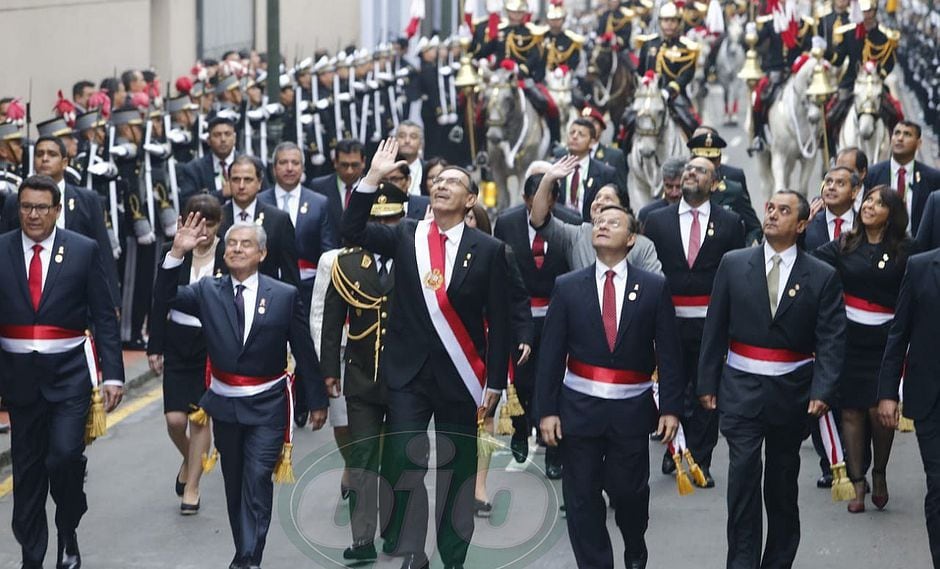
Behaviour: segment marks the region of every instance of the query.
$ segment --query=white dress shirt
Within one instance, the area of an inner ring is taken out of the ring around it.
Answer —
[[[900,164],[894,158],[890,158],[890,171],[891,189],[897,190],[898,184],[898,174],[901,167],[905,167],[905,186],[904,199],[909,219],[907,229],[909,233],[912,227],[911,222],[912,207],[913,201],[910,197],[911,187],[914,180],[915,172],[915,162],[913,159],[904,164]]]
[[[421,186],[423,179],[423,164],[421,158],[416,158],[409,166],[411,183],[408,189],[408,193],[412,195],[422,195]]]
[[[603,315],[603,306],[604,288],[606,281],[606,272],[613,269],[616,274],[613,279],[616,301],[616,319],[618,330],[620,321],[627,279],[628,265],[627,265],[626,257],[613,267],[609,267],[598,259],[596,263],[595,278],[597,286],[598,301]]]
[[[337,175],[336,180],[338,193],[340,197],[340,202],[344,211],[346,208],[346,185]],[[354,192],[358,187],[362,181],[362,178],[351,185]]]
[[[788,280],[797,256],[797,246],[793,245],[782,252],[777,253],[768,243],[763,244],[765,259],[765,274],[769,273],[773,266],[772,259],[773,255],[779,255],[781,259],[779,267],[779,283],[777,297],[777,303],[778,307],[785,291]]]
[[[377,272],[381,266],[383,258],[380,254],[373,254]],[[387,270],[390,275],[393,270],[393,266],[394,260],[391,256],[385,259],[387,262]]]
[[[445,289],[449,286],[453,272],[461,239],[466,226],[464,222],[461,222],[448,230],[443,232],[447,238],[444,244],[445,262],[445,270],[444,274],[445,284]]]
[[[233,149],[231,153],[223,161],[213,154],[213,165],[214,171],[215,189],[218,191],[222,191],[222,185],[223,179],[227,176],[228,170],[235,158],[235,150]]]
[[[258,284],[259,280],[257,271],[243,281],[239,281],[232,277],[233,295],[236,293],[238,285],[244,285],[244,289],[242,293],[244,304],[244,328],[242,342],[244,344],[249,336],[254,317],[258,288]]]
[[[288,212],[290,216],[292,224],[296,227],[300,196],[300,184],[290,191],[287,191],[278,184],[275,184],[275,190],[276,202],[279,209],[284,210],[284,200],[289,197],[288,208]]]
[[[692,207],[684,198],[679,201],[678,214],[681,240],[686,259],[688,259],[689,251],[688,251],[692,225],[693,221]],[[699,243],[700,248],[704,242],[707,231],[706,229],[710,214],[710,201],[706,200],[705,202],[696,208],[699,212],[698,216],[700,228]]]
[[[38,243],[27,237],[25,233],[21,232],[22,243],[25,260],[25,264],[27,279],[29,274],[29,269],[34,253],[32,249],[34,245],[39,244],[44,248],[39,253],[42,266],[42,289],[44,285],[52,256],[52,251],[54,244],[57,229],[53,227],[53,230],[49,237]]]
[[[56,226],[62,229],[66,228],[65,220],[67,205],[65,195],[65,187],[66,189],[65,179],[63,178],[57,185],[60,192],[60,203],[61,205],[58,217],[56,222]]]
[[[838,218],[843,220],[840,235],[848,232],[853,229],[855,216],[855,211],[851,208],[842,214],[838,216],[833,213],[827,208],[825,211],[825,216],[827,225],[827,229],[830,241],[835,239],[835,220]]]
[[[244,209],[238,206],[234,201],[232,202],[233,212],[233,223],[242,223],[241,214],[243,212],[247,213],[247,219],[243,222],[249,223],[253,222],[255,218],[255,214],[257,203],[257,199],[255,199],[246,207]]]

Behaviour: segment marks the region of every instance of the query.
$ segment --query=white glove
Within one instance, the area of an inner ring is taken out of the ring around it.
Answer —
[[[310,106],[310,101],[305,100],[301,100],[297,106],[298,106],[300,112],[302,113],[307,112]]]
[[[269,116],[281,114],[285,111],[284,107],[279,103],[269,103],[265,108]]]
[[[316,101],[315,106],[317,110],[324,110],[329,108],[330,102],[329,98],[323,98]]]
[[[149,143],[144,145],[144,150],[150,154],[158,158],[163,158],[169,155],[169,149],[162,144],[156,143]]]
[[[88,167],[88,172],[96,176],[102,176],[110,178],[116,177],[118,173],[115,165],[109,161],[100,161]]]
[[[745,26],[745,35],[752,35],[757,36],[757,27],[755,22],[747,22]]]
[[[268,113],[264,107],[259,107],[261,108],[251,110],[246,112],[246,114],[249,120],[256,122],[262,121],[268,118]]]
[[[821,51],[825,51],[827,45],[826,41],[823,37],[817,36],[813,36],[811,41],[812,45],[812,49],[818,49]]]
[[[167,137],[172,143],[177,144],[188,144],[191,140],[191,133],[187,131],[181,129],[175,128],[177,129],[172,129],[167,133]]]
[[[453,69],[449,66],[443,66],[439,68],[440,75],[448,76],[453,73]]]
[[[155,243],[156,239],[154,232],[150,230],[150,232],[142,236],[137,237],[137,241],[139,245],[149,245]]]
[[[218,111],[217,116],[223,118],[237,122],[240,117],[239,113],[233,109],[229,108]]]
[[[380,86],[378,81],[372,80],[367,80],[366,83],[369,89],[373,90],[377,90]]]
[[[132,145],[123,144],[121,145],[111,147],[110,151],[112,155],[118,157],[123,158],[128,157],[131,153],[131,149]]]

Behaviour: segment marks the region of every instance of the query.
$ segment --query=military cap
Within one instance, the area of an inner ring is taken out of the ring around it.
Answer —
[[[595,107],[591,106],[590,104],[586,104],[580,113],[580,117],[591,119],[599,122],[602,130],[606,128],[606,123],[600,110]]]
[[[506,0],[504,4],[505,11],[521,11],[528,12],[529,10],[528,2],[525,0]]]
[[[564,19],[567,14],[566,10],[564,6],[563,0],[552,0],[546,14],[546,19]]]
[[[239,86],[239,79],[233,75],[229,75],[220,81],[215,88],[215,94],[220,95],[228,91],[237,89]]]
[[[396,186],[390,183],[382,182],[379,186],[376,197],[370,212],[370,216],[380,218],[399,216],[404,214],[404,202],[407,201],[408,196]]]
[[[187,110],[197,110],[198,106],[194,104],[188,96],[183,95],[168,100],[166,106],[167,112],[171,114]]]
[[[141,125],[143,122],[140,111],[134,107],[129,109],[122,109],[117,111],[112,114],[111,121],[114,126],[118,126],[126,124],[131,125]]]
[[[661,6],[658,16],[659,19],[679,19],[679,12],[677,6],[672,2],[667,2]]]
[[[56,137],[74,134],[72,128],[68,126],[64,118],[56,117],[36,124],[37,131],[40,137],[45,136],[51,136]]]
[[[10,122],[0,124],[0,140],[6,141],[20,139],[24,136],[19,127],[16,123]]]
[[[688,141],[687,146],[690,150],[692,155],[696,157],[713,158],[721,156],[721,149],[727,146],[726,142],[718,135],[710,132],[706,132],[693,138]]]
[[[206,94],[206,87],[205,82],[201,81],[197,81],[192,84],[192,86],[188,94],[192,97],[201,97]]]
[[[92,110],[81,114],[76,117],[74,129],[79,132],[98,127],[106,126],[107,120],[99,110]]]

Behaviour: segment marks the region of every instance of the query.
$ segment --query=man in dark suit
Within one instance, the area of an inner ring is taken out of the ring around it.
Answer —
[[[872,165],[865,180],[866,191],[878,185],[886,185],[896,190],[906,203],[910,219],[909,231],[910,235],[916,235],[930,194],[940,188],[940,171],[914,159],[922,143],[920,124],[905,120],[897,123],[892,133],[891,140],[892,158]]]
[[[530,300],[534,332],[531,357],[527,362],[515,368],[514,384],[525,414],[513,418],[514,433],[511,440],[511,449],[517,462],[525,462],[528,452],[528,439],[538,420],[533,407],[537,361],[545,317],[556,278],[570,270],[563,251],[549,245],[530,224],[529,219],[533,198],[542,179],[540,174],[526,178],[523,189],[524,205],[507,209],[499,216],[494,231],[494,236],[510,246]],[[552,461],[549,456],[554,449],[548,449],[546,457],[546,476],[551,479],[561,478],[561,460]],[[554,186],[550,204],[553,209],[559,195],[558,186]]]
[[[335,171],[331,174],[325,175],[314,179],[309,183],[312,190],[327,197],[329,204],[329,214],[331,226],[339,228],[341,224],[341,219],[355,188],[358,184],[365,170],[366,160],[363,146],[359,141],[350,139],[343,139],[335,145],[333,162]]]
[[[505,386],[510,344],[508,297],[506,290],[508,269],[505,244],[465,225],[464,217],[476,202],[478,191],[468,172],[454,166],[443,169],[431,191],[433,219],[418,222],[406,219],[394,227],[367,223],[375,190],[380,181],[404,163],[396,161],[398,143],[393,138],[381,143],[368,173],[354,193],[343,221],[342,234],[345,241],[394,260],[395,288],[382,368],[388,389],[389,431],[387,452],[400,461],[389,474],[389,483],[397,490],[389,535],[404,556],[402,569],[428,567],[424,547],[428,518],[426,490],[423,481],[427,458],[420,445],[408,444],[416,430],[423,433],[433,415],[442,463],[450,472],[439,472],[438,503],[444,505],[438,528],[438,549],[446,567],[463,567],[473,530],[473,479],[477,463],[476,440],[478,407],[493,408]]]
[[[339,378],[341,367],[344,361],[343,389],[348,413],[350,443],[347,462],[350,473],[350,488],[356,497],[350,516],[353,542],[344,552],[344,559],[362,562],[375,560],[377,554],[373,543],[378,519],[388,519],[379,515],[378,478],[386,410],[383,381],[379,369],[385,334],[390,316],[390,300],[394,287],[393,259],[372,253],[359,247],[341,249],[336,258],[331,280],[324,299],[321,350],[322,371],[325,377]],[[404,216],[403,204],[407,195],[385,182],[378,190],[378,200],[371,208],[370,221],[395,226]],[[348,322],[349,336],[343,353],[342,347],[344,327]]]
[[[606,525],[607,511],[602,492],[606,490],[625,544],[624,563],[630,569],[645,569],[648,555],[644,536],[649,519],[649,435],[654,429],[666,444],[672,440],[678,428],[686,382],[680,366],[681,350],[669,289],[664,278],[627,264],[626,256],[635,239],[633,217],[620,206],[606,206],[594,220],[593,242],[597,260],[593,265],[557,278],[543,329],[536,397],[542,437],[548,446],[561,446],[564,491],[570,540],[578,567],[614,567],[614,560]],[[658,363],[659,380],[659,413],[654,400],[651,376]]]
[[[684,431],[688,447],[696,463],[701,467],[707,488],[715,486],[710,471],[713,450],[718,440],[718,414],[713,410],[706,410],[699,405],[695,391],[698,385],[697,371],[704,324],[715,275],[725,252],[744,247],[744,225],[738,214],[711,205],[711,190],[719,181],[714,165],[707,158],[695,157],[686,165],[681,179],[682,199],[678,203],[651,213],[645,225],[645,234],[653,241],[672,295],[682,347],[682,372],[689,382],[684,415]],[[676,470],[671,454],[667,452],[663,459],[662,472],[669,475]]]
[[[641,208],[637,214],[637,218],[642,228],[651,213],[660,209],[679,203],[682,197],[681,180],[686,162],[686,157],[670,157],[665,160],[661,168],[662,174],[662,189],[659,193],[660,197],[652,201]]]
[[[588,119],[580,117],[572,122],[568,129],[567,147],[570,154],[580,159],[575,169],[564,181],[562,185],[562,204],[580,212],[583,220],[590,220],[590,209],[592,201],[600,188],[608,184],[616,184],[617,175],[615,170],[609,166],[591,157],[591,143],[596,137],[596,131],[593,123]],[[621,191],[625,191],[625,187],[621,187]]]
[[[238,156],[231,166],[227,182],[231,188],[232,199],[223,206],[223,216],[220,230],[222,234],[235,223],[244,222],[253,222],[263,226],[267,234],[267,253],[261,262],[260,271],[269,276],[295,286],[300,286],[300,276],[298,268],[295,231],[288,213],[257,199],[262,184],[263,168],[259,160],[250,156]]]
[[[56,222],[58,228],[71,230],[97,242],[99,260],[104,270],[112,305],[117,309],[121,304],[117,271],[107,227],[104,220],[102,205],[98,195],[92,191],[70,184],[65,180],[64,175],[68,160],[64,144],[56,137],[41,137],[37,140],[34,150],[34,169],[36,173],[51,177],[58,188],[63,206],[58,209],[59,213]],[[20,229],[17,199],[8,199],[4,204],[2,219],[2,232]]]
[[[803,250],[812,251],[830,241],[839,238],[843,233],[847,233],[853,229],[856,213],[854,207],[856,197],[860,189],[860,183],[858,175],[848,168],[834,165],[827,173],[823,182],[822,200],[824,204],[824,209],[815,215],[811,220],[806,229],[803,241]]]
[[[698,394],[703,407],[721,411],[721,428],[730,448],[728,492],[728,568],[792,567],[800,539],[797,480],[800,466],[799,448],[806,429],[807,414],[817,418],[826,413],[835,396],[844,356],[845,318],[841,283],[834,269],[799,250],[796,244],[808,221],[809,205],[801,194],[788,190],[773,193],[765,210],[763,229],[767,241],[761,246],[727,253],[718,268],[706,317],[698,375]],[[760,496],[762,477],[768,521],[768,538],[762,555],[762,513]],[[762,445],[767,459],[762,473]]]
[[[124,374],[117,317],[111,297],[100,292],[110,288],[96,242],[69,230],[56,228],[62,201],[57,184],[46,175],[28,177],[18,189],[18,206],[21,229],[0,236],[0,261],[5,269],[0,275],[0,393],[14,423],[11,440],[14,488],[13,532],[22,548],[22,567],[29,569],[41,568],[48,543],[46,512],[47,493],[51,493],[56,505],[55,519],[58,538],[57,568],[76,569],[82,565],[75,531],[87,507],[83,486],[86,468],[85,441],[86,420],[91,405],[92,385],[97,389],[98,375],[87,366],[85,329],[94,328],[101,370],[105,411],[113,410],[122,399]]]
[[[916,246],[919,251],[924,252],[940,247],[940,192],[934,191],[928,196],[921,222],[916,234]]]
[[[623,151],[618,148],[607,145],[600,142],[601,135],[606,128],[602,112],[588,103],[581,111],[581,116],[590,119],[594,125],[596,135],[592,142],[591,154],[593,158],[613,168],[617,172],[615,181],[621,191],[626,191],[627,187],[628,169],[627,161]]]
[[[400,123],[394,135],[399,144],[399,151],[402,159],[406,161],[409,171],[409,185],[404,189],[409,196],[420,195],[427,195],[426,184],[427,169],[422,156],[424,149],[424,129],[418,124],[408,119]],[[437,148],[435,155],[439,155],[441,149]]]
[[[904,415],[914,420],[918,442],[926,476],[927,492],[925,499],[926,524],[933,566],[940,567],[940,404],[940,384],[936,381],[940,373],[940,360],[937,355],[936,339],[940,329],[940,251],[931,251],[913,256],[908,261],[889,334],[879,378],[878,393],[879,400],[878,412],[880,422],[887,428],[896,429],[899,413],[899,387],[903,372],[904,376],[903,389]]]
[[[272,475],[278,462],[282,468],[289,464],[291,442],[287,399],[291,386],[285,367],[289,342],[295,363],[295,382],[305,384],[306,407],[311,410],[309,420],[315,430],[321,428],[327,416],[327,394],[338,396],[338,385],[322,380],[303,304],[295,287],[259,273],[259,268],[266,253],[266,233],[263,226],[247,221],[232,226],[225,233],[225,260],[229,275],[180,287],[178,274],[185,255],[206,238],[203,231],[205,222],[198,214],[191,214],[179,229],[158,273],[154,297],[173,308],[201,319],[207,341],[210,384],[199,405],[212,418],[215,444],[220,453],[229,519],[236,551],[230,569],[260,568],[273,502]]]
[[[208,193],[215,196],[222,204],[233,195],[228,177],[229,170],[237,155],[235,148],[236,142],[236,125],[234,121],[217,115],[209,121],[208,128],[209,137],[208,142],[211,151],[201,158],[193,160],[181,168],[178,182],[180,207],[184,206],[187,199],[197,193]]]

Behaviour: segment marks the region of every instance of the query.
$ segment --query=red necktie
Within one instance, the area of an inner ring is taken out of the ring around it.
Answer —
[[[349,203],[353,190],[352,186],[346,184],[345,189],[344,209],[348,208]]]
[[[616,302],[616,294],[613,280],[616,274],[612,269],[605,272],[606,278],[604,286],[603,296],[602,317],[605,332],[609,348],[613,352],[617,335]]]
[[[578,206],[578,196],[580,181],[580,174],[579,176],[580,165],[576,165],[570,181],[569,190],[569,205],[576,209]]]
[[[538,269],[542,269],[545,258],[544,238],[540,235],[536,234],[533,240],[531,248],[535,264]]]
[[[906,181],[906,169],[903,167],[899,167],[897,175],[897,192],[903,201],[905,199]]]
[[[28,276],[28,286],[32,303],[34,310],[38,310],[42,293],[42,264],[40,254],[43,248],[41,244],[34,244],[32,248],[33,255],[30,261]]]
[[[692,219],[688,247],[688,255],[687,259],[690,269],[694,264],[701,247],[701,227],[699,219],[699,211],[696,209],[691,209]]]
[[[845,221],[841,218],[835,218],[834,221],[835,226],[833,234],[833,239],[838,239],[841,235],[842,226]]]

